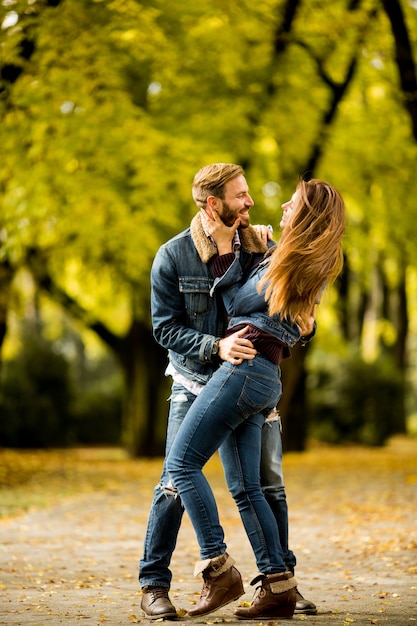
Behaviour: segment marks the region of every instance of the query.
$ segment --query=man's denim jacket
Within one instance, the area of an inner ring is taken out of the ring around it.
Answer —
[[[257,287],[260,280],[268,268],[270,258],[268,255],[258,266],[252,269],[247,278],[244,277],[240,266],[235,259],[223,275],[215,279],[212,289],[212,293],[221,293],[229,319],[228,328],[232,329],[242,325],[251,324],[271,334],[289,347],[293,347],[297,342],[306,343],[314,336],[316,329],[316,322],[313,331],[308,337],[302,337],[298,325],[284,321],[278,314],[270,316],[267,312],[267,304],[265,300],[266,285],[259,294]]]
[[[211,291],[214,281],[208,264],[211,258],[217,254],[216,248],[205,235],[198,213],[193,220],[190,227],[161,246],[155,257],[151,272],[151,303],[153,330],[155,338],[160,345],[168,349],[170,361],[176,370],[192,380],[204,384],[208,381],[218,364],[218,359],[212,359],[212,349],[215,339],[224,336],[227,320],[221,295]],[[261,259],[267,249],[251,227],[239,231],[242,245],[238,262],[243,277]]]

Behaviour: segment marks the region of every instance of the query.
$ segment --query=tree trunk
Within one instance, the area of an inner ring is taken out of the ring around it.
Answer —
[[[308,419],[306,403],[306,390],[305,386],[306,378],[305,360],[308,352],[308,346],[302,346],[298,343],[292,350],[292,357],[282,362],[282,377],[283,393],[280,401],[278,407],[283,423],[283,432],[282,434],[284,451],[301,451],[305,449],[307,435]]]
[[[398,0],[382,0],[383,7],[390,22],[395,44],[395,57],[398,70],[401,89],[404,95],[404,106],[409,114],[414,138],[417,142],[417,80],[416,69],[413,57],[411,42],[401,4]]]
[[[124,351],[121,361],[125,376],[125,401],[122,425],[122,442],[132,457],[153,456],[161,456],[164,452],[167,417],[167,399],[169,392],[169,380],[163,375],[167,360],[166,351],[159,346],[153,338],[152,331],[141,322],[134,321],[124,344]]]
[[[406,269],[404,264],[401,268],[401,275],[398,284],[395,289],[390,289],[384,280],[384,294],[383,317],[390,320],[396,331],[396,341],[392,344],[388,344],[382,340],[382,345],[384,352],[388,355],[394,366],[400,372],[402,384],[402,394],[399,393],[390,424],[390,430],[389,435],[406,432],[406,408],[405,404],[406,392],[407,365],[408,363],[406,345],[408,334],[408,319],[407,302],[406,279]]]
[[[1,355],[2,347],[7,331],[7,317],[9,304],[11,284],[14,277],[14,271],[8,262],[6,261],[0,264],[0,368],[2,363]]]

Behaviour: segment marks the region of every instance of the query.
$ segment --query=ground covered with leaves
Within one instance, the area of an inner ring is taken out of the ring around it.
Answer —
[[[150,502],[163,460],[130,459],[119,449],[77,449],[56,451],[28,451],[0,450],[0,623],[14,625],[111,624],[147,623],[141,611],[137,575]],[[294,616],[293,622],[303,621],[318,626],[378,625],[396,626],[417,623],[417,439],[397,438],[384,448],[332,447],[311,446],[307,452],[285,454],[284,467],[290,514],[290,541],[298,561],[296,573],[300,591],[318,605],[318,616]],[[190,522],[185,517],[172,563],[173,583],[170,596],[179,610],[178,624],[237,622],[232,615],[236,602],[204,618],[188,618],[184,611],[198,598],[201,585],[191,574],[199,553]],[[246,592],[241,602],[249,602],[253,591],[248,583],[256,572],[254,559],[234,504],[226,489],[220,464],[216,456],[208,465],[207,474],[215,490],[230,552],[243,576]],[[276,626],[280,620],[264,623]]]

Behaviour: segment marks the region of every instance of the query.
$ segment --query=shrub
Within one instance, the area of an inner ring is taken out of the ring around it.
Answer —
[[[88,367],[84,362],[82,368],[73,360],[56,352],[56,344],[47,341],[37,334],[25,332],[24,349],[14,360],[4,363],[0,383],[0,445],[4,447],[38,448],[86,444],[119,444],[121,437],[121,418],[122,390],[119,377],[115,372],[115,363],[105,359]]]
[[[311,430],[311,436],[330,443],[353,442],[369,445],[383,445],[388,437],[398,432],[403,432],[404,400],[404,382],[400,373],[388,359],[381,359],[374,363],[366,363],[358,356],[335,363],[334,367],[313,373],[312,377],[315,384],[309,395]]]
[[[46,341],[33,334],[25,338],[24,349],[15,360],[4,364],[1,381],[0,410],[2,417],[0,421],[0,437],[3,446],[16,447],[42,447],[65,444],[66,428],[69,421],[69,408],[71,401],[71,393],[69,381],[69,365],[63,356],[55,353]]]

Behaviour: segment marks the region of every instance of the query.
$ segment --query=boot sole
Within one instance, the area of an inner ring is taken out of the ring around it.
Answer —
[[[236,618],[241,620],[270,619],[291,619],[295,613],[291,610],[287,610],[282,612],[278,611],[269,613],[265,612],[264,614],[250,615],[251,614],[244,615],[240,615],[233,613]]]
[[[263,620],[267,619],[271,620],[280,619],[292,619],[293,615],[268,615],[246,616],[241,616],[234,614],[234,618],[235,617],[240,620]]]
[[[156,620],[161,619],[174,621],[174,620],[178,619],[178,617],[177,613],[173,614],[174,613],[167,613],[156,615],[150,615],[146,613],[146,612],[142,610],[144,617],[150,620]]]

